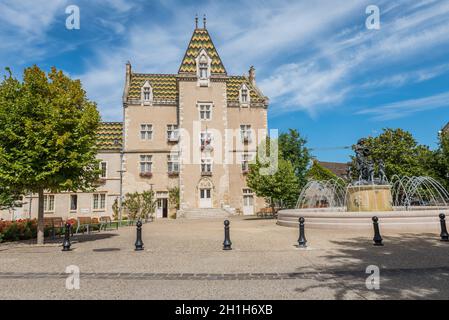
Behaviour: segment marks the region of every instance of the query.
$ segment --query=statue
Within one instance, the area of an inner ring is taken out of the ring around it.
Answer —
[[[366,145],[366,139],[360,139],[354,147],[354,149],[356,156],[356,167],[359,174],[358,184],[385,184],[387,181],[385,170],[385,165],[382,160],[377,164],[378,170],[378,174],[379,178],[375,177],[376,170],[375,169],[375,163],[372,159],[371,149]]]

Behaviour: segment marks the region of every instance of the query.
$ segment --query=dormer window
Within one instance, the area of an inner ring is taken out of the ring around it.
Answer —
[[[153,100],[153,93],[152,88],[149,82],[147,81],[146,81],[141,90],[141,98],[142,104],[149,105]]]
[[[246,85],[244,84],[243,84],[240,90],[239,99],[242,106],[246,107],[249,105],[250,101],[250,91]]]
[[[202,49],[196,59],[197,70],[198,84],[200,86],[208,86],[209,84],[209,80],[211,73],[211,64],[212,60],[204,49]]]
[[[208,77],[208,69],[207,58],[204,56],[202,56],[200,60],[199,71],[200,80],[201,79],[207,79]]]

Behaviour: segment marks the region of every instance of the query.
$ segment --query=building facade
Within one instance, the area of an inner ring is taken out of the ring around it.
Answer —
[[[266,206],[265,200],[255,196],[247,186],[246,181],[250,161],[255,158],[257,146],[267,136],[267,118],[268,100],[257,87],[254,67],[250,68],[248,74],[241,76],[229,76],[204,23],[200,29],[196,20],[196,25],[177,74],[150,74],[134,72],[130,63],[126,63],[125,86],[123,96],[123,122],[102,123],[98,136],[99,157],[102,172],[96,192],[91,193],[65,193],[45,195],[45,215],[64,217],[112,215],[114,202],[120,202],[120,194],[153,190],[157,199],[156,218],[175,217],[177,211],[169,196],[171,190],[179,189],[179,204],[178,217],[193,211],[206,213],[214,209],[233,214],[253,214],[262,207]],[[24,196],[24,205],[11,214],[18,218],[37,217],[37,195]],[[3,212],[1,217],[9,220],[11,212]]]
[[[204,27],[195,29],[177,74],[147,74],[134,72],[130,63],[126,64],[126,76],[123,100],[124,115],[123,158],[123,193],[153,189],[158,199],[158,217],[166,217],[171,214],[169,199],[169,190],[178,187],[180,194],[180,213],[198,209],[217,208],[244,214],[252,214],[266,203],[263,199],[258,199],[246,185],[246,175],[248,171],[248,162],[255,157],[257,145],[266,134],[268,100],[256,86],[254,67],[250,68],[248,75],[240,76],[229,76],[204,24]]]

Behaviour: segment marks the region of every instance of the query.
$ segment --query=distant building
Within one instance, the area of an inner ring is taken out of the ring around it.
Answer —
[[[339,177],[343,179],[347,179],[349,165],[350,164],[346,163],[328,162],[318,161],[318,164],[327,169]]]

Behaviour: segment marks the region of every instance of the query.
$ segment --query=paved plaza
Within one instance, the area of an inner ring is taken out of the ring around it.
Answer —
[[[144,251],[134,252],[135,227],[125,227],[115,230],[74,237],[71,252],[61,252],[60,241],[42,246],[32,246],[26,243],[0,244],[0,299],[449,299],[449,243],[440,242],[437,234],[430,233],[412,234],[383,233],[385,247],[373,247],[372,234],[359,231],[349,232],[341,230],[307,230],[308,249],[299,249],[295,246],[298,235],[297,229],[277,226],[275,220],[250,217],[231,217],[231,229],[232,251],[222,251],[223,220],[165,220],[144,224],[143,231]],[[80,270],[80,290],[66,290],[66,266],[77,265]],[[365,283],[367,277],[366,268],[371,265],[380,267],[380,290],[368,290]]]

